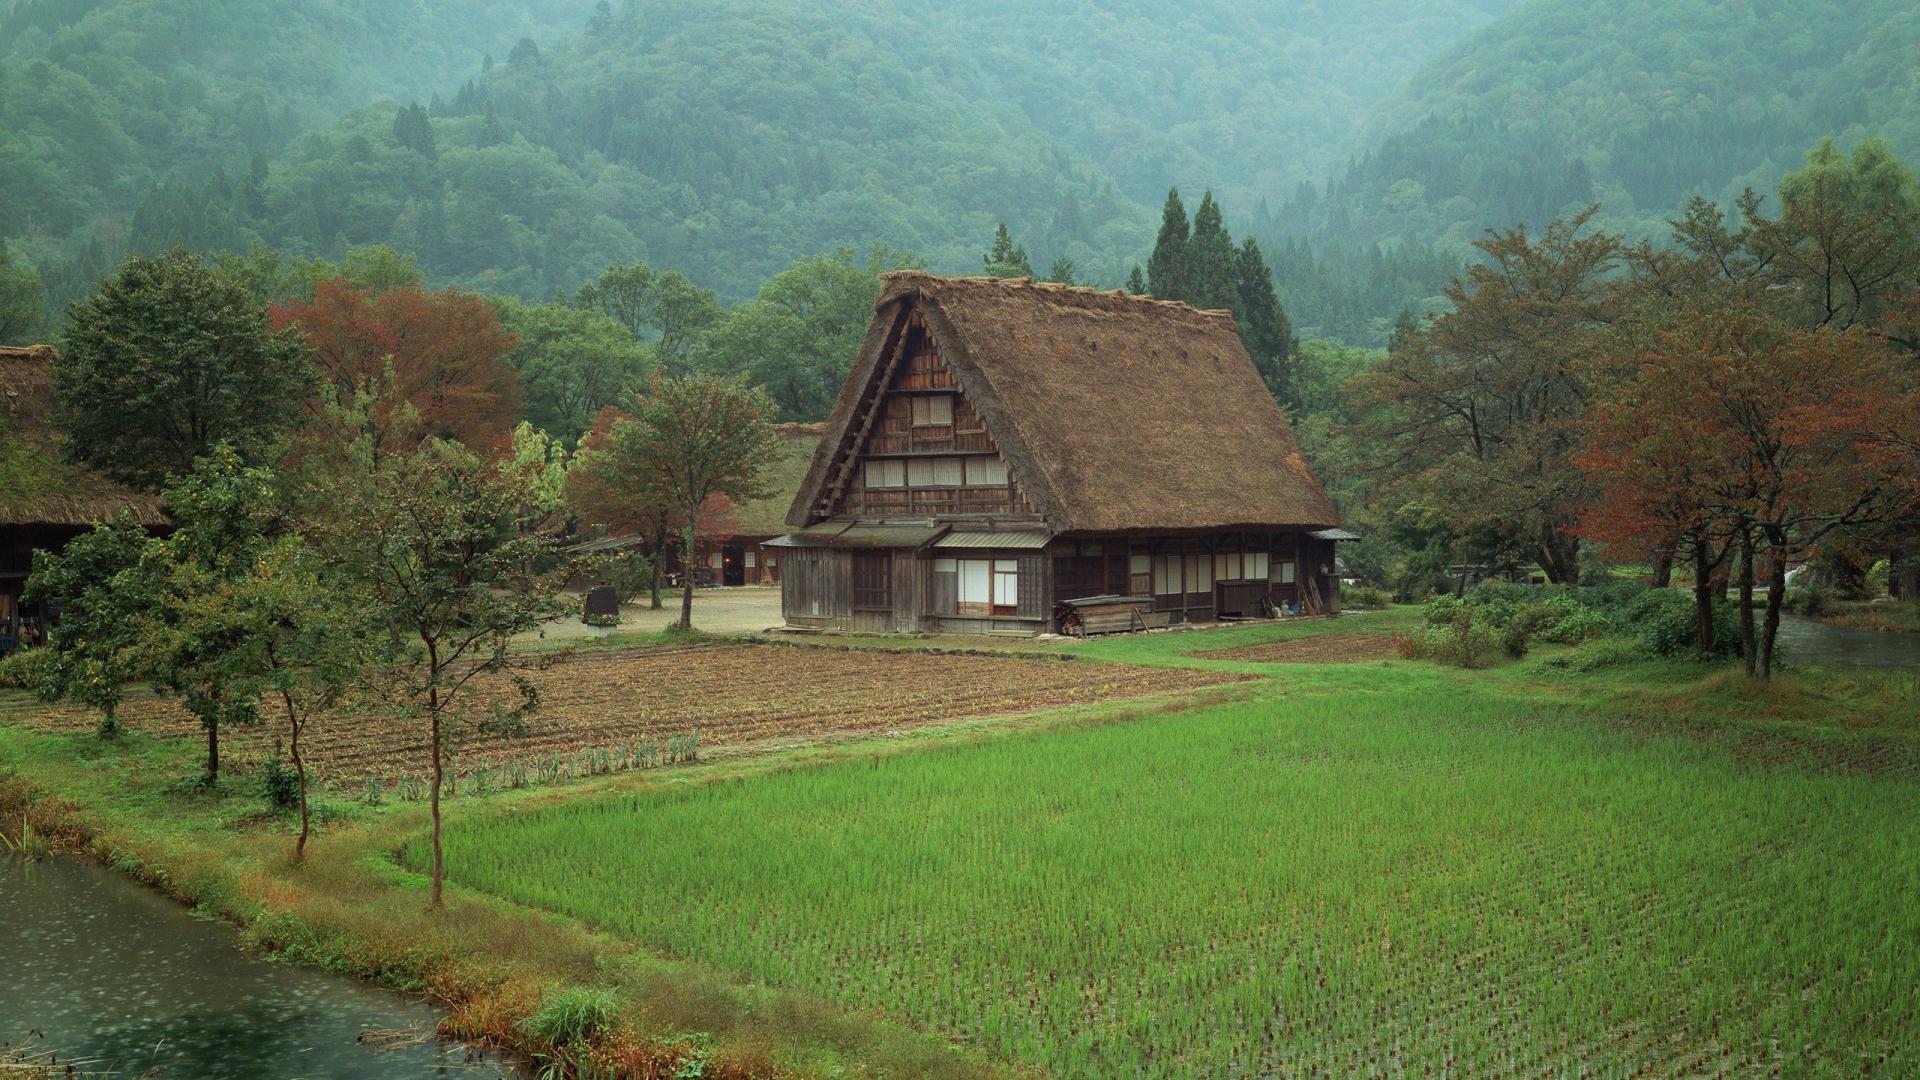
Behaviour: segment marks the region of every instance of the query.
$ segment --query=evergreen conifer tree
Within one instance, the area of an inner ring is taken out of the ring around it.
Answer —
[[[991,250],[983,258],[986,275],[998,278],[1033,277],[1032,266],[1023,246],[1015,245],[1005,224],[1001,223],[997,228]]]
[[[1239,302],[1236,287],[1237,268],[1235,251],[1225,227],[1219,207],[1208,190],[1194,216],[1191,236],[1187,242],[1184,281],[1186,293],[1179,298],[1200,309],[1237,309]]]
[[[1184,299],[1188,296],[1187,277],[1187,247],[1189,235],[1189,223],[1177,189],[1172,187],[1163,208],[1163,219],[1147,268],[1147,287],[1153,295],[1162,299]]]
[[[1294,342],[1290,323],[1274,290],[1271,272],[1255,240],[1248,236],[1236,255],[1236,303],[1234,308],[1242,341],[1269,390],[1282,405],[1297,406],[1298,400],[1292,382]]]
[[[1133,265],[1126,284],[1127,291],[1134,295],[1143,295],[1148,291],[1141,265],[1136,261]]]

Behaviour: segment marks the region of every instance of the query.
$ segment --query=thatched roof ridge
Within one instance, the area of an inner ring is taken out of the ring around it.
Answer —
[[[1314,478],[1283,415],[1246,355],[1230,312],[1196,309],[1182,302],[1019,279],[948,278],[907,270],[887,275],[867,341],[828,423],[828,433],[788,522],[805,525],[831,470],[831,461],[865,386],[876,375],[894,323],[911,306],[920,310],[941,352],[1041,514],[1059,532],[1174,531],[1241,527],[1322,528],[1339,525],[1338,513]]]
[[[158,526],[167,524],[158,497],[120,486],[87,469],[62,461],[59,450],[60,435],[50,425],[54,404],[52,368],[56,358],[53,348],[42,345],[25,347],[0,347],[0,527],[37,525],[84,526],[108,520],[120,509],[129,509],[142,524]]]

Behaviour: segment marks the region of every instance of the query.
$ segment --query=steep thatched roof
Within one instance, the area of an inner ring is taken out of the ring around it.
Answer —
[[[742,537],[772,536],[788,531],[784,521],[788,509],[801,486],[823,431],[823,424],[787,423],[775,427],[781,437],[780,448],[766,475],[770,494],[764,498],[734,505],[732,515],[733,532]]]
[[[917,304],[942,354],[1042,516],[1058,532],[1170,531],[1238,527],[1324,528],[1340,524],[1338,514],[1313,476],[1283,415],[1252,365],[1228,312],[1196,310],[1183,303],[1015,279],[947,278],[912,271],[888,274],[864,348],[839,399],[789,524],[809,524],[864,387],[874,378],[896,318]]]
[[[120,508],[130,509],[143,524],[164,525],[166,520],[156,496],[135,492],[103,478],[85,468],[61,461],[58,434],[49,424],[54,402],[51,381],[54,352],[47,345],[22,348],[0,347],[0,527],[28,525],[88,525],[111,518]]]

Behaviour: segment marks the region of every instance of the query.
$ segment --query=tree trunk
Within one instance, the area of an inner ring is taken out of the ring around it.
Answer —
[[[444,861],[442,845],[440,799],[443,776],[442,723],[437,683],[438,666],[436,646],[431,641],[428,645],[431,681],[429,688],[432,775],[430,790],[432,872],[429,910],[443,908]]]
[[[1738,575],[1739,603],[1743,656],[1746,673],[1750,678],[1758,674],[1755,625],[1753,606],[1754,579],[1753,558],[1754,550],[1751,526],[1742,522],[1739,538],[1739,568]]]
[[[656,547],[656,556],[652,561],[651,571],[650,608],[654,610],[660,610],[663,606],[663,561],[664,550]]]
[[[1712,657],[1715,645],[1715,628],[1713,615],[1714,591],[1711,577],[1712,561],[1709,557],[1709,541],[1703,532],[1695,535],[1693,542],[1694,582],[1693,588],[1696,611],[1697,653],[1702,661]]]
[[[207,753],[205,786],[210,789],[217,785],[219,769],[219,747],[218,734],[219,722],[216,718],[202,721],[207,737]]]
[[[1579,577],[1579,564],[1578,539],[1566,534],[1552,521],[1542,523],[1537,560],[1550,584],[1577,584]]]
[[[1651,583],[1652,588],[1663,589],[1671,586],[1674,560],[1674,550],[1671,546],[1660,550],[1653,561]]]
[[[1769,527],[1767,534],[1770,558],[1766,611],[1758,658],[1758,677],[1763,681],[1770,681],[1778,630],[1786,591],[1786,544],[1784,531]]]
[[[681,615],[677,626],[683,630],[690,630],[692,626],[691,621],[694,591],[694,571],[696,532],[694,525],[690,524],[684,529],[683,548],[683,582]],[[690,520],[697,515],[697,507],[690,514]]]
[[[310,813],[308,801],[307,782],[300,741],[303,726],[290,694],[282,690],[283,700],[287,712],[291,734],[290,751],[297,777],[297,789],[300,829],[294,852],[294,861],[298,863],[304,860],[304,850],[310,835]]]

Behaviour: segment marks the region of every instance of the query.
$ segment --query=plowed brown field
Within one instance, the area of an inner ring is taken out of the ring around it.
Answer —
[[[518,668],[539,690],[542,705],[521,736],[470,733],[460,742],[459,760],[464,769],[546,759],[583,750],[620,748],[697,733],[701,750],[771,740],[893,730],[1084,703],[1159,694],[1236,681],[1236,676],[1202,671],[1001,656],[732,645],[582,654]],[[372,714],[323,718],[310,728],[306,758],[320,780],[347,781],[421,775],[429,763],[421,725]],[[188,738],[203,738],[196,722],[171,701],[141,696],[124,704],[120,714],[128,729]],[[243,770],[272,755],[279,724],[223,730],[223,759]],[[42,728],[87,729],[97,723],[97,715],[69,707],[34,708],[19,719]],[[482,698],[509,692],[504,675],[478,685]]]

